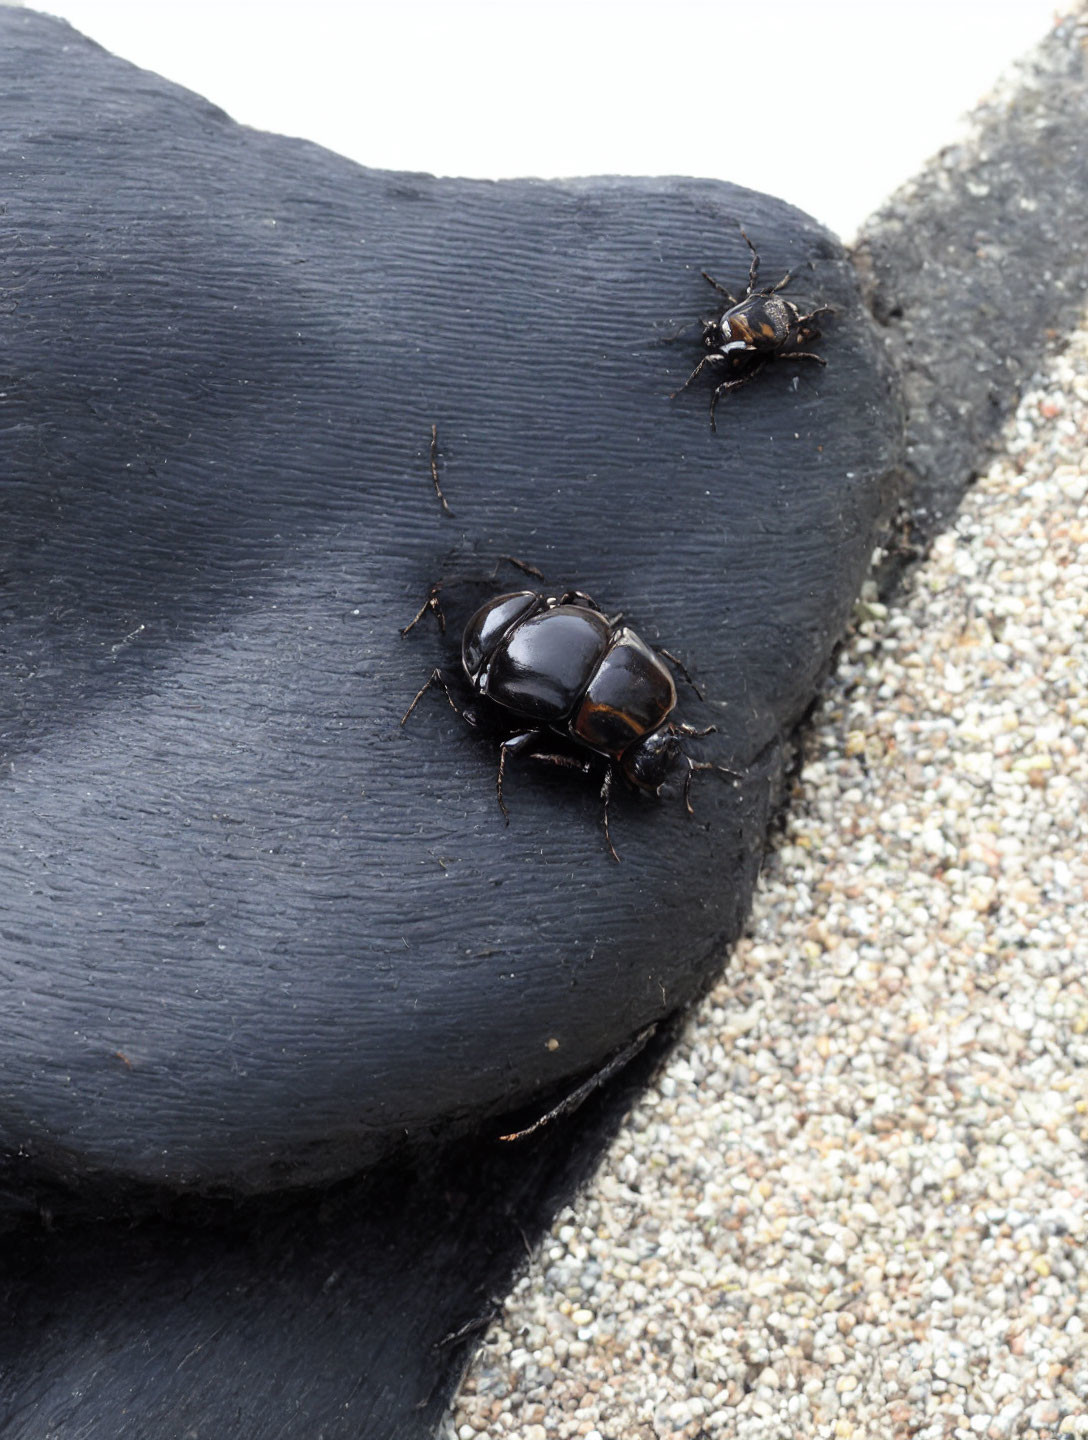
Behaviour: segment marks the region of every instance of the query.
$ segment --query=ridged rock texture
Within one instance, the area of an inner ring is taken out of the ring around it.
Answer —
[[[712,181],[619,179],[483,183],[371,172],[312,145],[246,130],[197,97],[114,58],[52,18],[0,7],[0,377],[3,783],[0,792],[0,1186],[18,1258],[8,1289],[26,1318],[6,1384],[16,1435],[77,1434],[114,1393],[128,1398],[113,1435],[174,1436],[178,1385],[193,1427],[245,1410],[245,1434],[421,1435],[449,1379],[451,1349],[430,1346],[462,1325],[477,1278],[513,1263],[488,1222],[519,1192],[536,1215],[564,1162],[551,1126],[518,1150],[495,1140],[513,1113],[526,1123],[648,1027],[666,1021],[710,983],[740,930],[799,724],[831,659],[894,497],[901,421],[887,366],[841,247],[782,201]],[[607,854],[596,782],[522,762],[508,768],[509,827],[495,805],[496,744],[462,724],[435,691],[402,728],[401,713],[435,664],[458,682],[458,628],[480,598],[527,583],[505,556],[539,567],[549,593],[577,587],[683,661],[706,698],[678,680],[682,719],[718,728],[690,751],[743,772],[741,783],[698,775],[689,820],[675,781],[658,802],[617,793]],[[788,297],[834,308],[816,345],[828,366],[778,361],[721,406],[712,432],[706,376],[670,400],[699,358],[699,322],[717,303],[700,270],[743,290],[749,259],[740,224],[760,250],[764,284],[794,270]],[[372,1369],[353,1348],[387,1303],[409,1317]],[[300,1369],[290,1394],[266,1383],[286,1314]],[[398,633],[440,579],[450,624]],[[217,1285],[247,1301],[214,1340]],[[427,454],[433,423],[449,516],[436,503]],[[46,1204],[62,1234],[33,1230]],[[351,1190],[312,1190],[369,1171]]]

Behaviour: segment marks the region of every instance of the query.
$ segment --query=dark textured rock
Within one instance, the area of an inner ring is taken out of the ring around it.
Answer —
[[[522,1147],[466,1142],[313,1194],[260,1198],[236,1207],[187,1202],[134,1223],[62,1223],[49,1232],[27,1228],[9,1239],[0,1268],[0,1433],[9,1440],[181,1440],[196,1436],[248,1440],[433,1440],[470,1346],[479,1341],[525,1251],[580,1182],[670,1038],[662,1034],[612,1087],[587,1102],[575,1121],[547,1126]]]
[[[4,194],[2,273],[4,627],[0,1116],[7,1191],[24,1197],[33,1178],[257,1191],[321,1181],[371,1163],[397,1141],[513,1109],[591,1067],[637,1030],[689,1001],[721,962],[743,919],[788,746],[845,623],[886,504],[899,431],[886,373],[845,256],[825,232],[779,201],[712,182],[623,180],[486,184],[369,172],[310,145],[245,130],[200,99],[114,59],[50,18],[0,9]],[[703,777],[690,823],[675,791],[657,805],[621,796],[612,820],[622,865],[605,851],[595,786],[521,766],[510,776],[508,829],[494,805],[495,752],[433,696],[402,730],[398,717],[431,665],[455,665],[455,639],[426,626],[399,637],[431,580],[446,576],[455,619],[505,553],[542,567],[552,585],[583,588],[684,659],[707,693],[704,704],[682,686],[684,718],[720,729],[698,752],[746,769],[740,789]],[[695,332],[667,342],[709,305],[700,266],[740,282],[748,267],[738,219],[760,245],[769,281],[799,266],[793,291],[836,307],[822,343],[828,369],[779,363],[722,406],[713,435],[706,387],[667,399],[699,354]],[[438,510],[426,466],[430,422],[438,421],[450,520]]]
[[[1088,14],[1081,12],[1058,22],[1048,38],[976,109],[965,141],[948,148],[866,222],[854,254],[875,317],[884,328],[890,352],[902,372],[907,418],[908,477],[913,538],[924,544],[953,517],[964,490],[985,463],[1024,386],[1054,340],[1068,333],[1086,303],[1088,280]]]
[[[316,148],[239,129],[205,102],[111,58],[56,21],[0,8],[0,293],[3,790],[0,817],[0,1185],[8,1228],[0,1269],[0,1379],[0,1428],[11,1437],[285,1435],[420,1440],[433,1432],[462,1354],[529,1241],[586,1170],[630,1090],[669,1042],[665,1031],[608,1091],[515,1148],[494,1142],[500,1111],[533,1115],[646,1023],[676,1010],[707,981],[740,925],[796,724],[826,666],[864,568],[894,467],[898,424],[881,359],[840,249],[804,217],[768,197],[693,181],[470,184],[366,172]],[[680,653],[707,691],[704,705],[682,686],[684,716],[720,726],[701,752],[748,768],[742,789],[704,780],[690,824],[675,792],[659,805],[617,802],[613,826],[624,864],[607,859],[594,790],[575,777],[515,772],[508,830],[494,807],[494,751],[434,698],[402,732],[398,716],[433,663],[455,664],[455,633],[396,633],[440,575],[454,624],[483,593],[497,556],[512,553],[624,610],[643,635]],[[740,281],[748,265],[737,219],[759,240],[769,279],[800,263],[796,291],[836,305],[823,345],[829,368],[776,366],[722,409],[718,436],[707,426],[708,389],[666,399],[697,358],[695,335],[666,342],[708,306],[701,266]],[[317,1183],[373,1163],[408,1136],[412,1152],[337,1188],[232,1202],[170,1198],[170,1191],[265,1191]],[[452,521],[436,507],[425,459],[430,422],[438,421]],[[476,1137],[429,1152],[431,1135]]]

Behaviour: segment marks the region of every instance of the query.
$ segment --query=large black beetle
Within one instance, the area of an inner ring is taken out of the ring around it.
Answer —
[[[495,705],[501,725],[514,731],[501,739],[497,783],[498,804],[508,822],[509,816],[503,796],[505,765],[511,754],[590,772],[597,756],[607,764],[601,791],[606,841],[613,858],[619,860],[609,831],[608,804],[616,771],[636,790],[658,796],[671,768],[681,759],[687,764],[683,795],[690,816],[690,785],[695,771],[712,770],[736,779],[736,772],[713,762],[696,761],[682,752],[680,737],[712,734],[714,726],[700,730],[670,718],[677,703],[676,687],[662,656],[692,681],[678,660],[666,651],[652,649],[618,616],[610,620],[587,594],[573,590],[555,598],[528,589],[500,594],[484,603],[469,619],[462,634],[462,666],[475,695]],[[439,685],[453,709],[472,726],[479,724],[477,714],[458,705],[441,670],[434,669],[400,721],[404,724],[429,687]],[[430,609],[441,619],[437,586],[404,634]]]

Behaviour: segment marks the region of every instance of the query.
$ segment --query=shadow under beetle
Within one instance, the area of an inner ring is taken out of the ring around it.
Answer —
[[[688,767],[682,797],[691,816],[690,785],[696,771],[711,770],[737,780],[737,773],[722,765],[694,760],[682,752],[680,736],[704,736],[716,727],[699,730],[670,718],[677,702],[675,683],[661,656],[673,663],[695,688],[683,665],[666,651],[655,651],[618,617],[608,618],[588,595],[572,590],[555,599],[529,589],[497,595],[481,606],[466,623],[462,638],[462,666],[475,696],[492,704],[500,727],[513,731],[500,741],[496,787],[500,810],[510,822],[502,791],[507,760],[513,754],[589,773],[599,758],[606,766],[601,792],[605,837],[611,856],[619,860],[610,835],[608,805],[616,773],[637,791],[657,796],[673,766],[682,759]],[[478,716],[457,703],[441,670],[435,668],[400,720],[403,725],[431,685],[440,686],[453,710],[475,728]],[[445,628],[435,585],[414,620],[401,632],[407,634],[430,608]]]
[[[809,324],[820,315],[831,313],[831,307],[824,306],[805,314],[778,293],[788,285],[793,277],[790,271],[774,286],[756,291],[760,260],[758,252],[743,229],[741,233],[752,255],[747,287],[740,300],[704,271],[702,276],[729,303],[724,312],[703,322],[702,344],[708,352],[700,361],[682,386],[669,398],[676,398],[709,366],[725,366],[742,373],[724,380],[714,390],[710,406],[711,428],[716,430],[715,412],[720,396],[750,383],[770,359],[809,360],[825,366],[826,359],[808,351],[785,348],[791,344],[801,345],[819,338],[820,332]]]

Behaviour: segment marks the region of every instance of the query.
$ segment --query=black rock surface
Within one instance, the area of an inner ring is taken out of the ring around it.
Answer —
[[[479,1341],[529,1248],[583,1179],[671,1037],[660,1033],[620,1077],[588,1101],[573,1120],[551,1124],[517,1147],[470,1140],[399,1161],[321,1191],[254,1199],[237,1206],[187,1202],[130,1223],[62,1220],[48,1230],[28,1225],[9,1235],[0,1254],[0,1432],[6,1440],[345,1440],[428,1440],[442,1433],[442,1416],[470,1348]]]
[[[865,292],[903,378],[912,540],[922,547],[952,520],[964,491],[995,449],[1023,388],[1048,351],[1076,325],[1088,296],[1088,13],[1082,5],[1056,21],[1051,33],[977,106],[963,140],[948,147],[865,222],[854,254]]]
[[[17,1207],[46,1180],[131,1200],[137,1185],[243,1193],[319,1183],[369,1165],[402,1140],[465,1130],[551,1094],[703,988],[741,927],[794,730],[841,635],[888,503],[900,429],[886,369],[844,252],[821,228],[780,201],[719,183],[684,180],[471,183],[368,171],[312,145],[243,129],[205,101],[112,57],[52,18],[0,8],[0,306],[3,591],[0,1116],[4,1187]],[[741,786],[700,776],[691,822],[674,787],[658,804],[620,795],[611,817],[620,865],[605,850],[596,784],[523,765],[509,775],[510,826],[495,806],[495,746],[463,726],[436,693],[401,728],[401,712],[435,663],[455,672],[457,622],[511,573],[492,574],[503,554],[542,568],[551,588],[582,588],[686,663],[708,698],[680,684],[682,717],[719,730],[694,749],[746,772]],[[795,268],[790,295],[835,307],[820,345],[828,367],[778,362],[720,407],[718,434],[708,426],[709,384],[668,398],[699,357],[697,319],[714,306],[701,267],[740,287],[749,264],[738,221],[760,247],[767,284]],[[437,578],[446,580],[451,629],[398,633]],[[426,454],[434,421],[450,518],[435,503]]]

